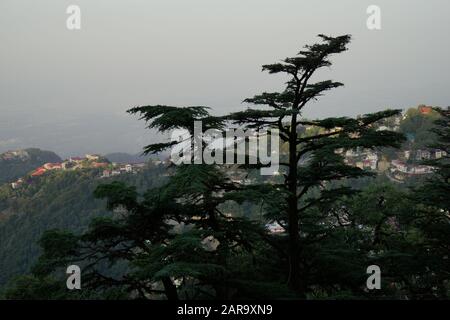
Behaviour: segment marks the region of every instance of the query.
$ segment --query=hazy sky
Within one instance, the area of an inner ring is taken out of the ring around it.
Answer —
[[[139,152],[144,144],[156,139],[156,135],[146,133],[144,125],[125,113],[125,109],[142,104],[209,105],[218,114],[244,109],[241,100],[259,92],[278,90],[285,79],[261,72],[261,65],[295,54],[305,44],[314,42],[316,34],[323,33],[331,35],[352,34],[354,38],[349,51],[333,58],[334,66],[320,73],[320,79],[331,79],[345,83],[345,87],[336,90],[310,106],[306,115],[312,117],[335,115],[353,115],[375,111],[388,107],[405,108],[423,103],[438,106],[450,106],[450,2],[446,0],[339,0],[318,1],[307,0],[157,0],[0,0],[0,151],[22,147],[39,147],[53,150],[64,156],[89,152],[105,153],[115,151]],[[366,8],[372,4],[380,5],[382,12],[382,31],[369,31],[366,26]],[[73,3],[81,8],[81,30],[69,31],[66,27],[66,8]]]

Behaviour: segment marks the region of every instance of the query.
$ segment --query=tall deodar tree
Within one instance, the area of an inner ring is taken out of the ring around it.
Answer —
[[[356,119],[345,117],[335,117],[310,121],[303,118],[302,113],[311,101],[316,100],[327,91],[343,86],[342,83],[329,80],[314,82],[310,81],[319,69],[331,66],[330,56],[347,51],[347,46],[351,39],[350,35],[335,37],[320,35],[321,43],[308,45],[295,56],[273,64],[264,65],[262,70],[274,74],[285,74],[289,79],[282,91],[258,94],[244,101],[259,107],[231,114],[226,118],[243,127],[277,128],[288,152],[285,161],[280,163],[284,168],[284,182],[274,186],[284,193],[284,209],[271,217],[285,226],[288,234],[287,251],[289,270],[287,282],[290,288],[304,298],[307,291],[309,267],[304,252],[308,243],[321,241],[327,234],[326,228],[322,228],[319,220],[307,215],[307,211],[315,206],[322,206],[321,213],[326,216],[334,211],[323,206],[352,191],[348,188],[338,187],[331,190],[327,187],[330,181],[363,176],[369,174],[361,169],[345,165],[342,156],[336,151],[359,147],[366,148],[381,146],[390,146],[397,147],[404,137],[391,131],[377,131],[371,126],[381,119],[398,114],[401,110],[391,110],[365,115]]]
[[[267,212],[266,218],[280,223],[287,230],[287,239],[282,238],[273,239],[269,236],[263,236],[282,256],[287,257],[287,282],[290,288],[301,297],[305,297],[308,290],[308,275],[313,267],[308,262],[307,245],[324,240],[336,227],[333,221],[340,212],[331,207],[336,200],[353,192],[349,187],[332,187],[331,181],[370,175],[368,172],[345,164],[343,157],[338,151],[360,147],[367,148],[386,146],[398,147],[403,139],[402,135],[389,131],[377,131],[373,126],[377,121],[398,114],[401,110],[391,110],[365,115],[356,119],[345,117],[335,117],[318,120],[307,120],[302,117],[302,111],[307,107],[309,102],[316,100],[327,91],[343,86],[342,83],[329,80],[314,82],[310,81],[319,69],[331,66],[330,56],[346,51],[351,38],[349,35],[334,37],[319,35],[322,42],[307,46],[295,56],[287,58],[280,62],[263,66],[263,70],[273,74],[286,74],[289,79],[281,92],[265,92],[243,101],[259,107],[221,117],[212,117],[205,108],[196,107],[146,106],[133,108],[129,112],[141,114],[143,119],[149,122],[149,127],[164,131],[181,127],[187,129],[192,133],[194,120],[202,120],[205,128],[223,128],[230,124],[238,125],[242,128],[274,129],[278,129],[286,152],[280,156],[285,159],[281,162],[284,181],[270,184],[271,191],[260,196],[275,195],[276,201],[269,201],[273,207],[266,206]],[[158,151],[174,146],[174,141],[148,146],[146,150],[150,152]],[[320,214],[310,212],[319,207]]]

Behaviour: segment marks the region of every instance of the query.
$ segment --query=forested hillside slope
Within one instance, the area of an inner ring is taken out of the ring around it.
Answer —
[[[128,174],[109,179],[99,179],[100,170],[82,170],[59,172],[54,172],[34,180],[29,184],[18,190],[13,190],[8,183],[0,186],[0,289],[10,279],[15,276],[26,273],[35,262],[40,252],[38,241],[44,231],[57,228],[81,232],[85,230],[93,217],[112,214],[106,210],[104,202],[94,198],[93,194],[96,187],[101,183],[107,183],[113,180],[119,180],[135,186],[139,189],[143,190],[159,184],[165,179],[163,173],[166,169],[162,165],[156,166],[150,163],[140,172],[136,174]]]

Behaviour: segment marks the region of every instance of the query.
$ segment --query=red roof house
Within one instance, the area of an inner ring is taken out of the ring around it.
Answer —
[[[95,168],[99,168],[106,167],[110,164],[103,162],[101,163],[93,163],[93,167]]]
[[[37,169],[30,175],[33,177],[39,176],[43,175],[46,171],[46,169],[42,167],[41,167]]]
[[[423,114],[430,114],[432,111],[432,107],[430,106],[420,105],[418,108],[420,113]]]

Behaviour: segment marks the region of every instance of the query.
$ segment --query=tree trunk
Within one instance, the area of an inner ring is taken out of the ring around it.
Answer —
[[[289,163],[288,186],[289,193],[288,204],[288,222],[289,244],[289,273],[288,284],[289,288],[298,294],[302,298],[306,298],[305,294],[304,285],[302,279],[300,249],[299,222],[299,218],[297,196],[297,146],[296,115],[293,115],[291,121],[291,130],[289,140]]]
[[[164,285],[165,293],[166,295],[168,300],[170,300],[174,301],[179,300],[178,297],[178,295],[176,287],[173,283],[171,279],[168,277],[166,277],[162,279],[163,287]]]

